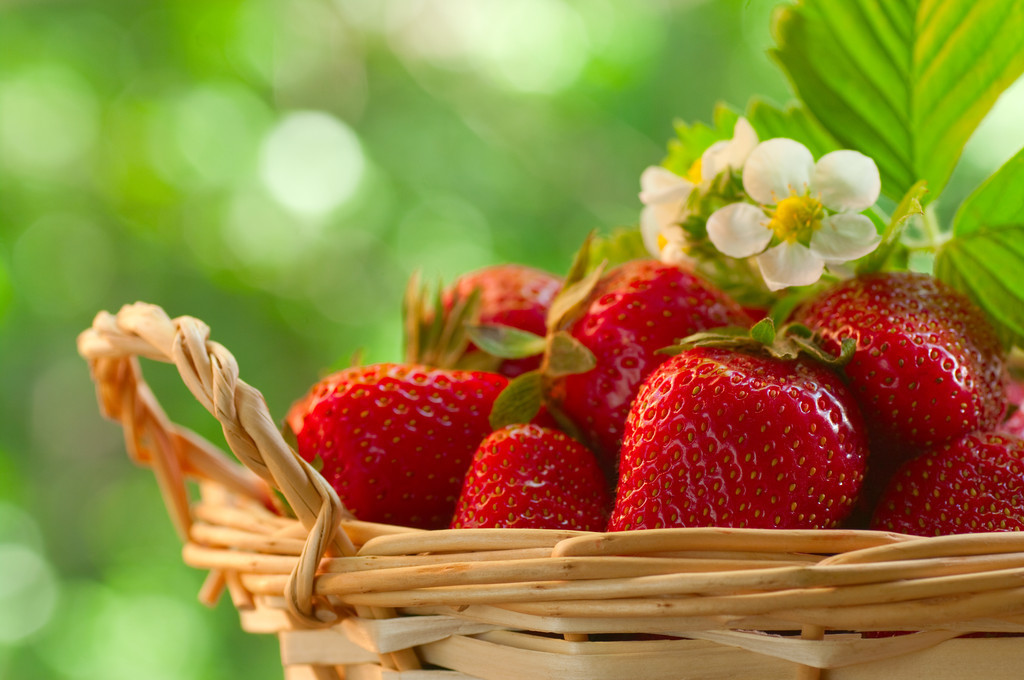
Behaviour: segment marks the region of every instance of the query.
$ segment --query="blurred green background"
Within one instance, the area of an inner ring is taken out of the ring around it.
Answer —
[[[706,121],[719,99],[742,107],[753,93],[784,103],[790,97],[786,82],[769,60],[771,0],[613,2],[609,0],[317,0],[181,1],[80,0],[0,3],[0,459],[0,678],[161,679],[281,678],[275,638],[243,634],[227,600],[210,612],[194,599],[204,575],[185,566],[151,474],[126,460],[118,428],[100,419],[85,363],[76,354],[75,339],[97,312],[141,299],[207,321],[278,416],[320,375],[362,347],[371,362],[400,357],[399,305],[404,281],[415,267],[449,280],[460,272],[501,261],[518,261],[561,272],[586,232],[635,223],[639,173],[661,159],[674,117]],[[1024,87],[1019,82],[1003,98],[972,141],[940,208],[947,211],[1024,142]],[[172,417],[220,443],[219,427],[188,394],[171,369],[147,364],[147,375]]]

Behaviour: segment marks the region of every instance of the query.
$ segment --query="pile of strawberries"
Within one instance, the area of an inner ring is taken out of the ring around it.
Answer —
[[[691,270],[650,259],[633,259],[610,270],[591,268],[584,253],[563,278],[520,265],[501,265],[467,274],[433,298],[413,287],[406,306],[408,357],[400,363],[348,367],[322,380],[291,408],[287,421],[301,456],[321,470],[348,509],[363,520],[423,528],[522,527],[611,531],[668,527],[717,526],[771,528],[868,527],[922,535],[1024,529],[1024,423],[1014,412],[1023,395],[1009,380],[1006,352],[986,318],[965,298],[929,275],[906,272],[877,273],[845,280],[802,302],[777,329],[762,310],[745,309]]]

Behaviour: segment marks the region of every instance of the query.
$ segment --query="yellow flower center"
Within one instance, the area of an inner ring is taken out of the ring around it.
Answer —
[[[777,237],[782,241],[797,242],[807,245],[813,233],[821,227],[821,222],[825,214],[822,204],[816,199],[809,196],[799,196],[795,195],[784,199],[778,203],[769,225]]]
[[[700,184],[702,180],[702,158],[697,158],[687,171],[685,178],[695,185]]]
[[[668,240],[663,234],[659,234],[657,238],[657,243],[659,252],[665,249],[668,244]]]

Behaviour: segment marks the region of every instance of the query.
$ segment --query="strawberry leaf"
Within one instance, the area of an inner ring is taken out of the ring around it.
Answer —
[[[1007,345],[1024,346],[1024,288],[1021,275],[1024,270],[1024,223],[991,227],[971,227],[966,234],[960,235],[945,243],[936,257],[935,272],[937,277],[969,296],[988,316]]]
[[[809,112],[803,105],[797,102],[792,102],[783,109],[761,98],[754,98],[749,102],[745,116],[754,128],[761,140],[783,137],[793,139],[802,143],[811,151],[815,158],[841,147],[836,141]]]
[[[952,2],[944,0],[904,0],[898,3],[873,0],[808,0],[781,8],[776,17],[774,34],[777,46],[772,52],[810,112],[843,146],[861,151],[875,160],[882,176],[883,194],[897,201],[920,179],[927,180],[932,200],[943,190],[969,137],[1001,93],[1024,72],[1024,4],[1017,0],[987,0],[983,2]]]
[[[472,342],[490,355],[507,359],[518,359],[542,354],[546,346],[545,338],[529,332],[512,327],[493,324],[467,324],[466,329],[467,334]]]
[[[1024,149],[1022,149],[963,202],[953,220],[953,238],[944,244],[937,254],[935,272],[938,277],[969,296],[992,319],[1004,341],[1009,345],[1024,346],[1024,288],[1021,284],[1021,273],[1024,269]]]
[[[986,225],[1001,225],[1024,224],[1024,149],[1021,149],[962,203],[953,220],[953,237],[965,237],[984,229]]]
[[[540,410],[543,400],[543,376],[540,371],[530,371],[519,376],[510,381],[506,387],[495,400],[489,419],[491,427],[496,430],[508,425],[528,422],[534,418]]]

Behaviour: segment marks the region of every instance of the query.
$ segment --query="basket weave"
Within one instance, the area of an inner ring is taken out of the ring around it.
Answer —
[[[234,356],[209,338],[209,327],[192,317],[169,318],[160,308],[142,303],[124,307],[116,316],[103,312],[79,338],[79,351],[90,364],[103,414],[121,423],[130,456],[153,469],[171,517],[184,542],[183,561],[209,573],[199,597],[211,605],[226,588],[238,610],[245,631],[278,634],[286,678],[422,680],[619,679],[715,679],[1020,678],[1024,662],[1024,591],[1024,534],[1006,533],[923,538],[869,531],[785,531],[708,528],[599,533],[507,529],[428,531],[356,521],[344,508],[330,486],[285,443],[259,392],[239,379]],[[222,424],[227,443],[244,468],[203,438],[170,422],[141,377],[138,356],[175,364],[191,392]],[[297,519],[274,513],[273,488],[285,496]],[[904,635],[862,636],[867,631],[914,631]],[[191,500],[186,481],[198,481],[198,501]],[[1010,635],[958,637],[983,631]]]

